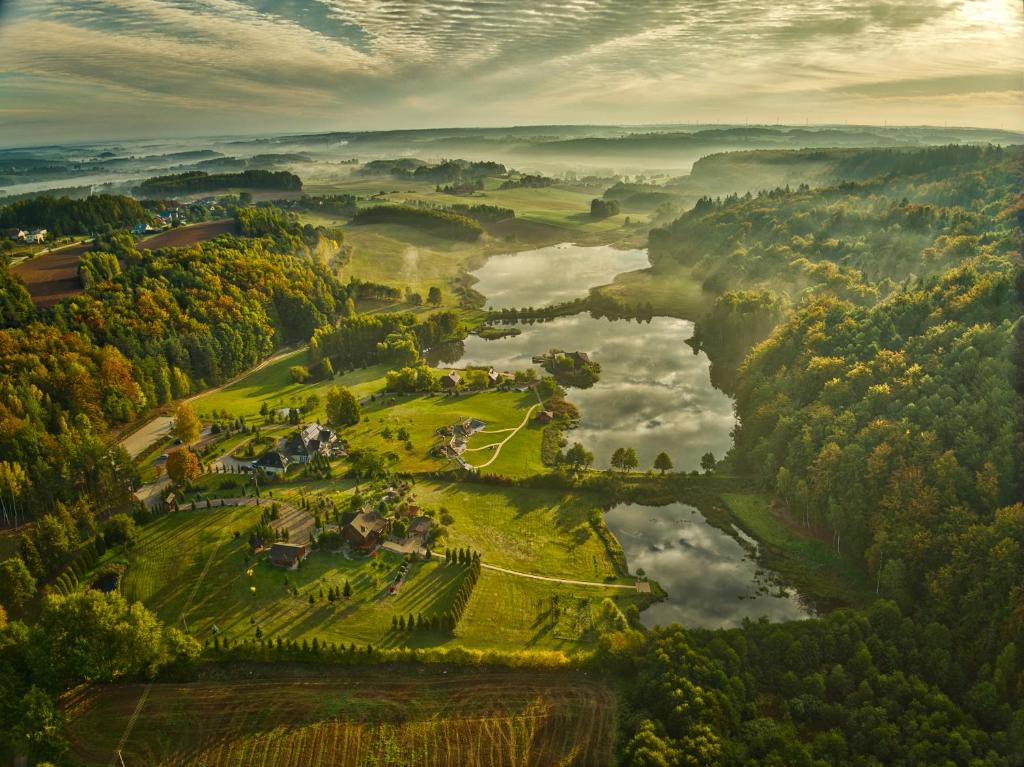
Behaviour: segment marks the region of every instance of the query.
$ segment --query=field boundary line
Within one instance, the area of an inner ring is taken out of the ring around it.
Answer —
[[[182,609],[179,619],[187,631],[186,615],[190,608],[193,600],[212,565],[215,557],[221,547],[220,542],[212,551],[200,574],[196,580],[190,593]]]
[[[480,562],[481,568],[517,577],[571,585],[637,590],[637,585],[629,584],[598,582],[568,579],[551,576],[546,576],[518,571],[486,563]],[[440,559],[444,559],[444,555],[436,551],[432,551],[431,556]]]
[[[115,759],[120,758],[121,763],[125,764],[121,753],[131,734],[145,704],[150,694],[153,684],[151,681],[146,685],[126,726],[118,742],[115,753],[110,762],[111,767],[116,767]]]

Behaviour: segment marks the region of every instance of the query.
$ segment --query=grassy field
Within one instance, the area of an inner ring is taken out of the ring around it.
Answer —
[[[724,493],[721,497],[731,515],[741,528],[761,544],[763,564],[778,572],[785,580],[798,588],[802,594],[808,595],[820,608],[832,608],[845,605],[861,605],[869,603],[874,599],[874,591],[866,576],[860,569],[849,562],[836,556],[824,543],[793,531],[771,511],[769,500],[765,496],[756,494]]]
[[[448,461],[431,456],[430,449],[441,439],[435,433],[437,429],[472,417],[485,421],[489,432],[518,427],[538,400],[533,393],[483,391],[478,393],[456,396],[384,396],[363,409],[364,422],[345,430],[344,435],[354,447],[370,447],[378,450],[395,452],[401,458],[396,468],[401,471],[417,471],[434,470],[450,465]],[[485,469],[488,473],[525,477],[545,470],[540,457],[542,427],[529,420],[526,425],[501,448],[497,459]],[[503,441],[510,433],[477,433],[468,442],[468,448],[482,448]],[[465,458],[473,465],[485,464],[494,455],[490,449],[466,451]],[[399,428],[407,429],[413,449],[408,451],[403,442],[396,437]],[[389,429],[392,435],[390,439],[382,434]]]
[[[303,384],[294,383],[289,373],[289,368],[296,365],[306,365],[308,356],[306,350],[302,349],[281,357],[268,365],[223,388],[198,397],[193,403],[195,409],[201,416],[226,411],[234,416],[258,416],[261,405],[265,403],[272,409],[302,406],[311,394],[317,394],[323,402],[329,388],[336,385],[348,386],[358,398],[383,388],[387,366],[380,365],[350,372],[334,379]]]
[[[306,188],[310,194],[353,194],[360,198],[359,205],[421,201],[436,205],[485,204],[511,208],[516,212],[516,218],[485,226],[486,234],[475,242],[467,243],[434,236],[403,225],[347,225],[343,218],[311,213],[302,213],[303,221],[311,224],[343,227],[345,242],[351,248],[350,259],[340,270],[341,275],[408,288],[425,296],[431,286],[442,287],[445,305],[454,306],[459,304],[455,291],[465,272],[479,267],[487,256],[570,241],[585,244],[603,244],[634,236],[643,216],[631,215],[632,228],[624,228],[626,216],[621,215],[603,219],[590,218],[589,207],[595,193],[558,186],[536,189],[498,189],[501,180],[488,178],[485,190],[469,195],[453,195],[436,192],[434,184],[420,181],[355,177],[342,180],[307,183]]]
[[[214,625],[222,637],[253,638],[258,627],[264,637],[375,645],[379,647],[456,645],[483,648],[584,650],[596,640],[591,618],[603,597],[612,596],[621,607],[642,600],[633,590],[566,585],[485,570],[454,638],[438,634],[397,632],[391,627],[394,615],[422,614],[427,617],[448,612],[463,571],[438,559],[414,562],[397,596],[387,593],[403,558],[383,550],[373,557],[314,552],[297,571],[284,571],[249,555],[247,536],[266,506],[219,507],[214,500],[212,507],[166,515],[142,527],[138,543],[128,555],[108,555],[100,566],[116,560],[128,563],[121,590],[131,599],[139,599],[167,623],[182,626],[201,639],[211,638]],[[435,510],[443,507],[451,517],[448,545],[476,547],[488,563],[535,574],[601,582],[615,573],[609,556],[586,522],[594,499],[535,490],[418,483],[414,495],[417,502]],[[333,487],[343,508],[352,483],[326,482],[274,487],[275,498],[285,501]],[[291,541],[303,540],[311,519],[290,513],[274,524],[292,529]],[[354,593],[333,603],[324,597],[331,586],[341,589],[347,580]]]
[[[375,667],[359,669],[287,668],[271,678],[224,679],[154,685],[122,753],[126,765],[230,767],[371,767],[523,767],[533,765],[600,767],[611,764],[616,715],[615,697],[607,686],[580,673]],[[88,688],[65,699],[72,756],[84,765],[107,765],[142,693],[140,684]]]
[[[454,520],[447,528],[451,543],[456,546],[469,546],[481,552],[487,563],[515,570],[570,579],[600,581],[614,573],[612,562],[588,522],[591,511],[600,504],[600,499],[587,493],[517,487],[509,488],[467,483],[418,482],[414,491],[417,502],[427,507],[447,510]]]

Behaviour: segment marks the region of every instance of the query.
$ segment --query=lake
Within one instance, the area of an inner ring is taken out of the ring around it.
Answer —
[[[611,246],[585,246],[564,243],[553,246],[511,254],[491,256],[484,266],[472,273],[477,280],[473,287],[486,297],[486,308],[497,309],[545,306],[587,296],[590,287],[609,283],[619,273],[649,267],[646,249],[617,249]]]
[[[668,453],[678,471],[698,469],[701,456],[709,451],[721,458],[732,445],[731,431],[735,424],[732,399],[711,385],[708,358],[685,344],[695,330],[691,321],[665,317],[644,321],[599,319],[584,313],[549,321],[519,323],[522,334],[489,341],[476,336],[435,349],[430,356],[433,364],[521,369],[532,365],[532,357],[553,348],[586,351],[601,365],[600,380],[590,389],[568,388],[568,397],[581,411],[581,425],[566,435],[594,452],[596,466],[606,469],[615,447],[635,447],[642,469],[650,468],[658,451]],[[641,569],[660,584],[669,597],[641,613],[648,626],[678,622],[686,626],[733,627],[745,618],[783,620],[806,617],[807,613],[794,594],[782,592],[756,564],[754,541],[743,543],[710,525],[694,507],[675,503],[660,507],[620,504],[606,513],[606,523],[622,544],[631,573]],[[610,282],[617,274],[649,266],[645,250],[563,245],[492,257],[473,275],[490,308],[538,307],[586,296],[590,287]]]
[[[522,334],[489,341],[476,336],[432,350],[427,359],[437,365],[490,366],[500,370],[530,368],[532,356],[554,348],[585,351],[601,366],[600,381],[590,389],[569,388],[569,398],[581,411],[580,427],[567,434],[572,442],[578,441],[594,453],[596,467],[606,468],[616,447],[635,447],[642,468],[650,468],[657,453],[668,452],[677,470],[696,470],[703,453],[710,451],[720,458],[730,448],[734,418],[732,400],[709,383],[709,359],[684,343],[693,335],[693,322],[662,316],[649,321],[597,319],[585,313],[544,322],[521,323]],[[616,274],[648,266],[646,251],[561,245],[514,254],[493,256],[474,275],[479,279],[474,287],[486,296],[488,305],[498,308],[547,305],[588,295],[589,287],[610,282]]]

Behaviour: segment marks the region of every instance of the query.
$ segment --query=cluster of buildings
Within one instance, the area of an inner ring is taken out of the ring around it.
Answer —
[[[16,229],[9,230],[6,235],[9,239],[30,244],[40,244],[46,241],[48,234],[48,230],[39,228],[30,230]]]
[[[284,474],[292,464],[306,464],[320,455],[329,459],[344,454],[345,445],[333,430],[314,421],[284,438],[274,447],[268,450],[251,464],[252,468],[273,475]]]
[[[368,508],[364,508],[352,516],[343,526],[341,530],[342,537],[353,549],[366,553],[370,553],[383,543],[392,530],[394,520]],[[407,529],[407,533],[404,543],[413,545],[417,548],[425,545],[434,526],[433,520],[428,516],[419,514],[417,507],[411,507]]]
[[[487,371],[487,385],[490,387],[495,387],[513,380],[515,376],[512,372],[507,371],[503,372],[499,372],[492,368]],[[452,369],[438,380],[443,388],[451,390],[457,389],[462,383],[464,379],[458,370]]]

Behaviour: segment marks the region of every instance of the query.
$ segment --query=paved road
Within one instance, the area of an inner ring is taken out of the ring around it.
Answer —
[[[169,436],[173,418],[169,416],[156,416],[122,439],[119,444],[134,458],[140,454],[150,445],[158,439]],[[207,395],[221,390],[231,385],[287,355],[297,351],[293,348],[284,348],[252,368],[245,371],[228,381],[216,387],[210,388],[182,400],[182,402],[190,402]]]

